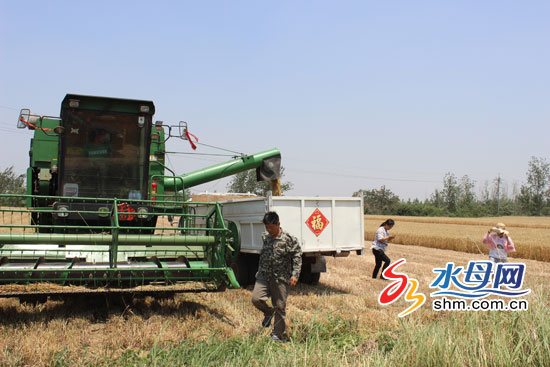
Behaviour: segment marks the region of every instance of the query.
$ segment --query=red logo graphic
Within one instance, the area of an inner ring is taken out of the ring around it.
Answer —
[[[117,211],[120,213],[135,213],[135,210],[127,203],[122,203],[117,205]],[[136,215],[128,214],[119,214],[119,220],[122,221],[130,221],[134,219]]]
[[[315,210],[305,222],[307,226],[311,229],[316,236],[319,236],[324,229],[326,228],[329,223],[328,219],[320,212],[318,208],[315,209]]]

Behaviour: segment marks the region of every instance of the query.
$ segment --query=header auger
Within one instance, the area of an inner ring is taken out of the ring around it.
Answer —
[[[0,284],[54,283],[105,289],[132,289],[143,285],[184,286],[200,282],[205,290],[239,287],[231,267],[239,252],[240,244],[238,228],[233,222],[224,220],[220,203],[193,203],[186,200],[184,189],[251,169],[257,169],[259,179],[275,181],[279,178],[280,152],[275,149],[252,155],[243,155],[233,160],[178,176],[165,166],[165,141],[172,137],[189,138],[186,122],[173,126],[151,121],[155,108],[153,102],[77,95],[67,95],[62,103],[60,118],[31,115],[30,110],[22,110],[17,127],[32,129],[34,133],[30,149],[30,165],[27,171],[27,196],[1,195],[2,202],[24,202],[25,207],[0,207]],[[0,297],[15,296],[24,297],[24,293],[0,291]],[[197,204],[203,207],[199,215],[196,210]]]

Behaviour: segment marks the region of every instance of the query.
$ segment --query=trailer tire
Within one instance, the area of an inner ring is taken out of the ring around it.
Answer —
[[[306,263],[302,265],[301,274],[300,272],[299,282],[306,284],[313,285],[314,285],[318,284],[320,277],[320,273],[318,272],[312,272],[312,264],[310,263]]]
[[[321,273],[317,273],[319,272],[315,273],[311,273],[311,283],[308,283],[312,285],[317,285],[319,282]]]
[[[311,264],[309,263],[303,263],[302,266],[299,278],[299,282],[306,284],[311,284],[311,279],[312,275],[311,270]]]

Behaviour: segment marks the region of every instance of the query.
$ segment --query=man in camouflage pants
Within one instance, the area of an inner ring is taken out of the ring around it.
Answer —
[[[260,255],[258,271],[252,297],[252,302],[256,308],[263,312],[264,316],[262,327],[270,327],[272,318],[274,318],[274,327],[271,338],[275,341],[281,341],[285,327],[285,311],[289,286],[293,287],[297,284],[302,264],[302,251],[297,239],[281,229],[278,215],[274,212],[269,212],[264,215],[263,221],[267,232],[263,234],[263,247]],[[271,296],[273,308],[268,305],[267,300]]]

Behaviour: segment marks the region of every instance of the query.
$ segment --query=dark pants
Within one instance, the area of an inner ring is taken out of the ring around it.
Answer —
[[[256,280],[252,296],[252,302],[256,308],[263,312],[264,316],[274,315],[274,325],[273,334],[281,338],[285,330],[286,304],[289,289],[289,285],[281,281],[273,280],[269,281],[261,280]],[[272,307],[267,304],[268,297],[271,297]]]
[[[390,265],[390,260],[383,250],[376,249],[372,249],[372,251],[375,257],[375,261],[376,263],[374,268],[372,277],[376,279],[379,270],[382,264],[384,261],[384,265],[381,273],[380,278],[384,278],[382,274],[386,268]]]

